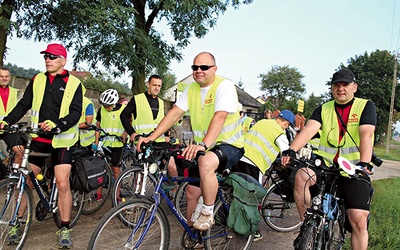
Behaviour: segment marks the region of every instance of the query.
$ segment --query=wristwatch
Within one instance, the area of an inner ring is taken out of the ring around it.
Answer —
[[[198,144],[199,145],[205,148],[206,151],[208,148],[206,144],[205,145],[205,141],[204,143],[203,141]]]

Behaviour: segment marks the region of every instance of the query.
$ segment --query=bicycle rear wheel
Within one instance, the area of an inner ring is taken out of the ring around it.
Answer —
[[[113,206],[117,205],[120,202],[119,199],[122,198],[126,200],[130,200],[135,198],[142,197],[140,194],[144,183],[144,172],[141,166],[131,168],[127,169],[122,172],[114,183],[113,187],[112,198],[112,202]],[[144,197],[151,198],[154,192],[156,183],[154,176],[148,173],[146,183]],[[119,195],[117,194],[119,190]]]
[[[27,205],[26,210],[22,218],[18,219],[18,223],[19,225],[17,229],[19,231],[20,239],[10,242],[9,243],[10,238],[9,237],[13,226],[10,224],[15,212],[16,208],[16,203],[19,192],[18,183],[19,179],[8,178],[10,179],[5,179],[0,182],[0,248],[5,250],[12,249],[22,249],[27,238],[30,228],[32,221],[33,208],[32,193],[28,186],[26,184],[22,197],[26,202]]]
[[[155,215],[150,226],[149,223],[150,217],[153,210],[153,202],[145,199],[134,199],[126,202],[121,203],[108,212],[102,219],[94,231],[90,239],[88,246],[88,250],[101,249],[139,249],[148,249],[152,250],[159,249],[168,249],[170,238],[170,230],[168,221],[163,211],[159,208],[155,211]],[[129,226],[120,220],[122,216],[125,221],[129,221]],[[140,237],[143,237],[140,246],[136,246]],[[148,225],[149,227],[148,233],[144,234],[144,231]]]
[[[76,225],[79,219],[82,212],[84,201],[84,197],[85,197],[84,193],[78,191],[72,190],[71,189],[72,197],[72,205],[70,217],[70,225],[69,225],[71,228]],[[53,216],[56,226],[61,229],[61,219],[59,209],[58,209],[56,213],[53,213]]]
[[[93,214],[94,213],[98,211],[104,204],[109,196],[111,192],[113,180],[113,175],[110,167],[107,161],[106,162],[107,167],[106,168],[108,180],[102,187],[101,189],[101,193],[102,197],[100,198],[97,194],[98,190],[93,190],[87,193],[85,193],[83,207],[81,213],[85,215]]]
[[[212,249],[215,250],[221,249],[232,250],[243,250],[250,249],[254,238],[254,234],[247,236],[241,235],[235,232],[227,226],[227,219],[229,211],[225,207],[221,201],[217,201],[214,207],[214,218],[215,224],[211,228],[204,232],[203,240],[205,237],[204,245],[206,250]]]
[[[260,212],[262,217],[266,224],[274,230],[280,232],[287,232],[299,229],[302,223],[300,219],[295,203],[287,200],[285,195],[282,194],[283,191],[280,185],[284,180],[280,180],[269,188],[261,203],[261,207]]]

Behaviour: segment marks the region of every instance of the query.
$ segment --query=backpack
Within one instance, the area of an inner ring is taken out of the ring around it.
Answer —
[[[260,183],[251,176],[241,173],[232,172],[224,179],[223,183],[233,187],[233,198],[229,210],[227,221],[227,225],[237,233],[246,236],[256,232],[258,228],[258,224],[261,218],[260,214],[258,210],[258,205],[260,201],[265,195],[267,191]]]
[[[106,171],[107,166],[105,160],[100,157],[96,156],[88,156],[84,157],[76,157],[72,173],[73,173],[72,178],[72,187],[77,191],[88,192],[96,189],[108,182],[107,169]]]

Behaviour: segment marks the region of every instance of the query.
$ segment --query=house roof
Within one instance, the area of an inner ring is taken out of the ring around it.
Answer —
[[[249,94],[235,85],[237,91],[239,102],[244,106],[246,106],[256,108],[260,108],[261,104],[254,98]],[[167,90],[165,91],[162,99],[168,101],[175,102],[175,95],[178,84],[177,82],[176,84],[171,87]],[[189,84],[193,82],[194,82],[194,80],[191,74],[179,81],[180,82],[185,84]],[[229,78],[223,77],[224,78],[230,80]]]

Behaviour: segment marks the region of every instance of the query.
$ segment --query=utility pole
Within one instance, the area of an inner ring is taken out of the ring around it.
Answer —
[[[394,74],[393,78],[392,91],[390,108],[389,117],[387,135],[386,140],[386,154],[388,154],[389,153],[391,136],[392,124],[393,115],[394,105],[395,91],[397,83],[397,76],[398,58],[398,54],[396,50],[395,52],[395,57]]]

